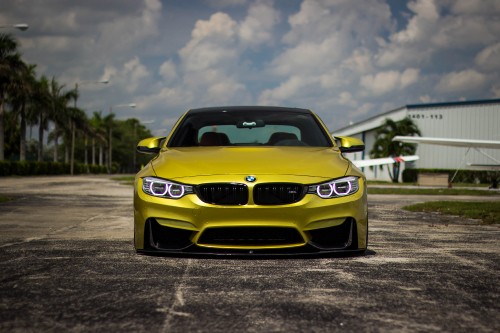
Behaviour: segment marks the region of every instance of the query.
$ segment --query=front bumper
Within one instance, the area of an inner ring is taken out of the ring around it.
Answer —
[[[138,252],[237,254],[286,254],[293,253],[304,254],[330,252],[362,251],[366,249],[368,228],[366,191],[364,181],[360,178],[360,188],[357,193],[344,197],[328,199],[323,199],[313,194],[306,194],[302,200],[293,204],[265,206],[257,205],[250,200],[247,205],[235,206],[213,205],[201,201],[196,194],[187,195],[178,200],[153,197],[142,192],[142,178],[137,178],[134,197],[134,229],[135,247]],[[253,186],[249,185],[250,198]]]

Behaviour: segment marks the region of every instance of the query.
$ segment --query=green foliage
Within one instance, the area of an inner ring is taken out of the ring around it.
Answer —
[[[415,144],[404,143],[392,141],[395,136],[412,136],[421,135],[420,131],[415,123],[410,118],[406,118],[397,122],[390,119],[386,119],[383,125],[376,131],[376,140],[370,154],[371,158],[381,158],[391,156],[411,155],[415,154],[416,148]],[[388,168],[389,175],[393,182],[398,182],[400,170],[400,163],[393,163],[392,170]]]
[[[113,161],[120,162],[113,168],[116,168],[116,172],[123,173],[135,173],[139,170],[141,165],[147,164],[151,157],[143,154],[137,154],[136,149],[137,143],[142,139],[153,136],[151,132],[135,118],[124,120],[113,120]]]
[[[368,194],[380,194],[403,195],[423,195],[427,196],[432,195],[456,195],[479,196],[500,196],[500,193],[497,191],[490,191],[481,189],[479,190],[459,188],[419,188],[411,187],[413,188],[403,187],[372,187],[368,186]]]
[[[71,151],[73,144],[75,149],[74,173],[101,173],[106,167],[85,165],[99,160],[95,155],[91,157],[91,148],[102,151],[101,160],[105,163],[108,158],[110,145],[112,150],[112,161],[111,172],[137,172],[140,166],[148,162],[148,156],[137,155],[135,148],[137,142],[141,139],[152,136],[149,130],[137,119],[117,120],[112,112],[103,118],[100,111],[94,113],[90,120],[85,111],[77,108],[77,101],[79,96],[78,85],[73,89],[65,89],[65,85],[58,82],[55,77],[37,76],[35,71],[36,65],[28,65],[23,61],[19,52],[17,40],[12,35],[0,34],[0,138],[5,138],[5,142],[0,139],[0,160],[21,161],[37,159],[41,164],[26,163],[1,164],[2,171],[0,175],[55,174],[67,173],[66,168],[57,164],[65,153]],[[26,142],[26,129],[30,126],[38,128],[38,141]],[[46,132],[49,128],[53,128],[47,139],[54,144],[47,149],[44,148]],[[49,160],[53,160],[55,164],[47,164]],[[112,132],[112,140],[108,139]]]

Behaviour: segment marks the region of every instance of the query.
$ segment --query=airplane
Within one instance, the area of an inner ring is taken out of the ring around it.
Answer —
[[[414,161],[419,159],[419,156],[415,155],[410,155],[406,156],[390,157],[373,159],[359,160],[352,160],[353,164],[360,168],[363,167],[373,166],[398,163],[403,162],[405,162]]]
[[[416,143],[440,145],[460,147],[477,148],[487,148],[500,149],[500,141],[483,140],[461,139],[440,138],[430,137],[401,136],[395,136],[392,141],[397,141],[411,143]]]
[[[438,145],[447,146],[468,148],[465,154],[466,156],[472,148],[480,153],[497,164],[478,164],[466,163],[470,166],[476,167],[487,170],[500,170],[500,161],[484,152],[479,148],[500,149],[500,141],[492,140],[482,140],[447,138],[425,137],[403,136],[396,136],[392,139],[395,141],[410,143]],[[492,184],[493,188],[497,188],[497,184]]]
[[[397,141],[409,143],[441,145],[445,146],[462,147],[468,148],[466,156],[471,147],[497,164],[472,164],[468,163],[469,166],[473,166],[493,169],[495,170],[500,169],[500,161],[482,151],[480,148],[500,149],[500,141],[488,140],[459,139],[453,138],[445,138],[425,137],[403,136],[395,136],[392,141]]]

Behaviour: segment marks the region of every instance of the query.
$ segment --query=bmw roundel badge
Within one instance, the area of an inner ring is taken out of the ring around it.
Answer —
[[[256,177],[254,176],[248,175],[250,176],[246,176],[245,180],[248,182],[254,182],[256,181]]]

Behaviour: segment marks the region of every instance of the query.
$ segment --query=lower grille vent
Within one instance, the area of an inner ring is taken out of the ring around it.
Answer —
[[[292,228],[266,227],[232,227],[230,228],[210,228],[204,231],[198,241],[199,244],[212,245],[230,245],[251,246],[255,246],[296,244],[304,242],[303,238],[297,230]]]

